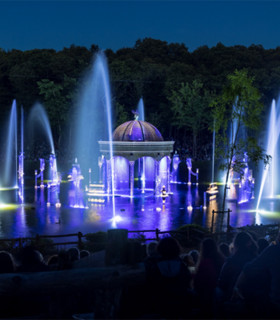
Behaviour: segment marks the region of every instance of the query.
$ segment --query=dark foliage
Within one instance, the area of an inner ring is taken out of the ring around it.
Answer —
[[[191,53],[184,44],[174,43],[169,44],[164,41],[148,38],[137,40],[133,48],[124,48],[114,52],[110,48],[106,50],[109,65],[113,104],[118,110],[115,121],[115,125],[119,124],[125,118],[129,118],[131,110],[136,108],[139,99],[143,97],[145,108],[146,121],[153,123],[161,132],[165,139],[172,139],[177,142],[176,147],[187,150],[188,156],[193,156],[193,131],[189,128],[178,128],[171,107],[170,98],[173,92],[178,91],[183,84],[191,85],[195,81],[201,83],[204,89],[213,96],[220,94],[228,75],[233,73],[236,69],[240,70],[246,67],[249,75],[255,78],[255,85],[261,94],[261,98],[267,109],[273,98],[278,98],[280,83],[280,48],[266,50],[260,45],[253,45],[246,47],[238,45],[227,47],[220,43],[213,47],[202,46]],[[6,119],[13,99],[27,112],[37,100],[45,105],[50,118],[56,147],[60,154],[65,154],[69,144],[69,138],[71,134],[69,130],[76,105],[76,92],[83,80],[83,76],[90,66],[94,55],[98,50],[98,46],[92,45],[90,49],[73,45],[58,52],[52,49],[37,49],[26,51],[14,50],[8,51],[0,50],[0,119]],[[211,142],[211,135],[203,129],[197,134],[196,143],[201,147],[197,150],[196,159],[205,159],[210,156],[203,151]],[[55,89],[58,94],[56,101],[49,91]],[[42,88],[42,84],[49,85]]]

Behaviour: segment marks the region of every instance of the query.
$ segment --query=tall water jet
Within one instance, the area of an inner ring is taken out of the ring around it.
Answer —
[[[277,177],[277,164],[278,160],[277,147],[280,131],[280,117],[279,113],[280,109],[278,100],[277,105],[274,99],[271,105],[271,109],[268,121],[268,129],[266,149],[266,153],[272,157],[269,166],[266,166],[263,172],[257,204],[257,209],[258,211],[262,197],[265,196],[270,198],[274,198],[276,194],[277,190],[277,185],[275,177]]]
[[[214,179],[215,179],[214,175],[215,171],[215,142],[216,144],[215,139],[216,132],[215,129],[215,120],[214,122],[213,138],[212,145],[212,176],[211,183],[214,183]]]
[[[106,58],[103,53],[98,53],[95,58],[93,65],[83,84],[83,88],[78,106],[77,123],[76,130],[74,151],[81,167],[82,173],[87,172],[91,169],[93,180],[98,180],[98,158],[100,155],[98,141],[103,140],[110,141],[110,159],[108,162],[109,169],[112,173],[111,175],[113,211],[113,216],[115,216],[115,203],[114,194],[115,190],[114,183],[114,167],[112,141],[112,117],[111,98],[109,78],[108,68]]]
[[[141,121],[145,121],[145,117],[144,106],[143,98],[140,98],[140,99],[137,106],[138,119]],[[145,162],[145,157],[143,157],[142,160],[142,173],[141,180],[142,184],[141,189],[142,189],[142,193],[145,193],[146,183],[145,169],[146,167]],[[139,166],[140,168],[140,163],[141,159],[139,158]]]
[[[145,121],[145,117],[144,106],[143,98],[140,98],[140,99],[137,106],[138,118],[141,121]]]
[[[52,133],[48,117],[46,111],[40,103],[36,103],[32,108],[28,120],[28,127],[31,132],[29,130],[30,136],[29,143],[31,143],[33,148],[37,147],[42,149],[42,139],[43,137],[47,139],[50,149],[47,154],[42,154],[36,155],[41,158],[51,154],[50,159],[50,173],[51,185],[59,184],[57,172],[57,160],[56,160],[54,144]],[[38,149],[39,153],[42,150]],[[35,134],[36,131],[36,136]]]
[[[32,135],[32,140],[36,139],[35,138],[34,130],[36,130],[36,136],[38,136],[38,134],[43,134],[47,138],[50,148],[50,152],[48,153],[55,154],[55,150],[54,145],[52,133],[48,117],[46,112],[44,108],[40,103],[36,103],[32,108],[31,112],[30,113],[28,121],[29,127],[33,130]]]
[[[17,169],[18,171],[17,164],[17,110],[16,101],[14,100],[12,104],[12,108],[11,110],[8,128],[8,132],[6,138],[6,148],[4,156],[5,157],[4,162],[5,160],[4,167],[4,171],[2,175],[4,180],[2,182],[4,187],[13,187],[17,186]]]
[[[24,114],[22,106],[21,108],[21,131],[20,129],[21,135],[20,134],[21,141],[21,145],[19,158],[18,173],[18,181],[19,189],[18,193],[20,200],[21,204],[25,203],[24,202]]]

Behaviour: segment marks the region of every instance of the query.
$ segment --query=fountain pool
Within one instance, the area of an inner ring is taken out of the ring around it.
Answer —
[[[52,169],[44,175],[45,160],[40,158],[40,170],[35,173],[36,187],[34,189],[34,177],[27,177],[22,185],[23,205],[18,200],[19,191],[10,188],[0,191],[0,237],[4,238],[33,236],[37,234],[54,235],[80,232],[84,233],[100,231],[105,231],[111,228],[125,228],[129,230],[173,230],[184,224],[195,223],[210,228],[212,221],[212,210],[218,211],[221,207],[221,190],[217,198],[210,200],[210,196],[205,194],[209,181],[204,184],[202,175],[198,175],[200,168],[196,168],[196,173],[192,171],[191,159],[187,158],[187,164],[175,154],[171,165],[171,156],[174,141],[159,141],[165,149],[154,149],[152,143],[158,147],[158,141],[145,139],[144,105],[142,98],[137,106],[141,120],[128,121],[121,137],[126,136],[126,140],[112,138],[112,112],[108,69],[105,58],[102,54],[97,57],[81,94],[79,108],[81,112],[77,120],[74,148],[77,159],[71,168],[65,168],[62,184],[57,172],[61,169],[57,167],[50,127],[43,107],[37,104],[31,113],[31,118],[44,129],[44,136],[48,139],[50,159],[46,164],[46,169]],[[231,209],[230,224],[234,227],[255,224],[265,224],[278,223],[280,218],[280,201],[275,197],[266,201],[267,210],[256,211],[257,200],[246,197],[246,202],[241,201],[237,203],[236,199],[240,199],[240,191],[243,184],[240,180],[241,187],[235,185],[231,191],[235,194],[226,205],[226,209]],[[89,205],[85,195],[93,184],[102,188],[102,201]],[[9,135],[11,140],[9,154],[16,155],[17,141],[13,145],[12,140],[16,140],[16,122],[15,111],[12,111]],[[122,176],[127,188],[126,194],[115,177],[121,175],[117,163],[126,161],[126,171]],[[189,182],[181,183],[178,179],[179,167],[183,164],[189,168],[189,176],[184,179]],[[17,157],[11,166],[23,176],[23,163],[24,155],[22,142],[20,162],[21,166],[17,167]],[[135,141],[130,134],[133,126],[137,128],[143,141]],[[214,215],[214,231],[216,225],[226,225],[226,221],[220,222],[221,216]],[[163,199],[161,192],[163,188],[167,191],[167,197]],[[150,143],[150,150],[142,149]],[[120,145],[126,145],[125,149],[119,150]],[[44,183],[45,178],[50,179],[48,183]],[[111,219],[119,216],[118,221]],[[167,160],[161,164],[165,156]],[[276,126],[279,121],[277,115]],[[152,166],[148,164],[153,160]],[[125,160],[124,154],[128,155]],[[196,180],[191,183],[192,178]]]
[[[144,195],[140,193],[133,198],[123,197],[115,197],[115,207],[116,213],[122,219],[114,224],[112,220],[112,198],[108,197],[106,204],[96,204],[88,208],[74,208],[69,205],[69,183],[61,183],[60,194],[61,208],[54,205],[47,207],[47,188],[39,188],[34,191],[34,180],[27,180],[25,186],[25,198],[26,204],[22,206],[11,205],[0,210],[0,238],[36,236],[34,234],[43,234],[47,235],[66,234],[80,232],[85,233],[101,231],[105,231],[113,227],[126,228],[131,231],[136,230],[154,230],[158,228],[163,231],[175,229],[183,224],[194,223],[211,228],[212,210],[218,210],[220,203],[219,197],[215,200],[207,201],[207,208],[203,210],[203,196],[207,185],[171,184],[172,193],[166,198],[164,203],[162,197],[155,197],[152,192]],[[280,206],[273,214],[269,213],[255,214],[255,202],[244,203],[239,205],[234,202],[228,202],[227,208],[232,210],[230,224],[235,227],[254,224],[265,224],[278,223],[280,218]],[[16,191],[10,190],[1,193],[6,197],[7,203],[12,203],[11,199]],[[214,226],[218,223],[219,216],[215,216]]]

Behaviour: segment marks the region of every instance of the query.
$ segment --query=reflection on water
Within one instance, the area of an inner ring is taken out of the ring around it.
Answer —
[[[154,197],[153,193],[146,193],[134,198],[116,197],[116,215],[122,219],[112,222],[113,213],[110,197],[105,204],[97,204],[87,209],[69,207],[68,195],[69,184],[62,184],[60,193],[62,206],[58,208],[54,203],[48,207],[46,203],[48,197],[46,188],[42,189],[27,188],[24,193],[28,203],[23,206],[8,206],[0,211],[0,238],[35,236],[35,234],[50,234],[48,235],[75,233],[79,231],[86,233],[100,231],[105,231],[113,227],[124,228],[131,230],[153,230],[157,228],[162,231],[173,230],[182,225],[192,223],[204,226],[210,229],[212,222],[212,211],[218,211],[221,207],[221,194],[211,201],[207,195],[207,208],[203,210],[203,195],[207,186],[172,185],[172,194],[167,197],[164,203],[162,197]],[[230,217],[230,225],[235,227],[253,224],[261,224],[278,223],[280,219],[280,199],[270,200],[263,204],[264,209],[256,214],[254,208],[256,204],[252,202],[238,205],[235,201],[228,201],[225,208],[232,210]],[[227,215],[214,214],[214,228],[222,223],[226,228]],[[13,191],[1,191],[1,198],[8,199],[7,203],[14,203]]]

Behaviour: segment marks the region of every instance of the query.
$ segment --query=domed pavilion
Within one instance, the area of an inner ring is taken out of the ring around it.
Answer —
[[[100,150],[103,160],[103,178],[106,182],[107,192],[111,194],[112,188],[112,173],[114,177],[113,181],[114,185],[115,193],[126,194],[133,196],[136,190],[141,190],[141,194],[149,190],[158,195],[164,185],[167,191],[170,192],[170,168],[171,156],[173,149],[174,141],[165,141],[157,128],[151,124],[145,121],[141,121],[137,119],[125,122],[116,128],[112,135],[113,159],[110,159],[110,143],[107,141],[99,141]]]

